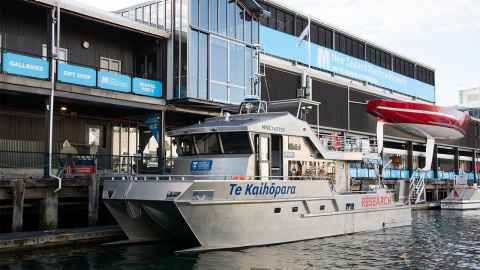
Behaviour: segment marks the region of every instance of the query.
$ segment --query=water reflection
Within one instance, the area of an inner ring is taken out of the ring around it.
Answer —
[[[221,251],[192,255],[175,255],[170,247],[162,245],[149,245],[70,248],[40,251],[19,255],[1,255],[0,269],[30,270],[43,269],[155,269],[196,269],[268,270],[307,269],[393,269],[404,269],[409,268],[418,269],[449,268],[480,269],[480,246],[478,246],[479,237],[480,211],[457,212],[451,211],[414,211],[414,226],[368,233],[329,238],[265,247],[252,248],[236,251]]]

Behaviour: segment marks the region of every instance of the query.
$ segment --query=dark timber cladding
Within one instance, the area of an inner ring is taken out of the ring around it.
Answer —
[[[435,85],[435,76],[434,71],[415,63],[377,47],[365,41],[321,23],[313,21],[311,27],[311,41],[316,44],[326,47],[356,58],[367,61],[375,65],[418,80],[431,85]],[[270,28],[292,35],[299,35],[307,25],[307,17],[301,15],[272,3],[272,1],[260,1],[265,8],[271,13],[271,17],[266,17],[261,20],[261,24]]]

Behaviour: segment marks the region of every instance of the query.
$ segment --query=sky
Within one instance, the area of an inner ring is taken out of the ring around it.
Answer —
[[[436,69],[437,104],[450,106],[458,104],[458,90],[480,86],[480,0],[404,0],[400,1],[370,0],[275,0],[326,23],[340,28],[348,33],[353,34],[396,53]],[[78,0],[83,3],[107,10],[116,10],[126,6],[144,2],[143,0]]]

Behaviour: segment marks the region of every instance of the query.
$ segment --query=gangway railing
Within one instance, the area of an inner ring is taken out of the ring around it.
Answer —
[[[424,203],[426,200],[425,178],[425,174],[420,171],[417,172],[419,173],[414,173],[411,178],[410,181],[409,191],[408,202],[410,204],[415,204]]]

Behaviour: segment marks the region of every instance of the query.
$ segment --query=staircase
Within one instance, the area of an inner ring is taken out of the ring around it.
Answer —
[[[425,177],[425,175],[420,172],[416,172],[418,173],[414,173],[410,180],[409,194],[408,199],[409,204],[417,204],[422,203],[426,201]]]

